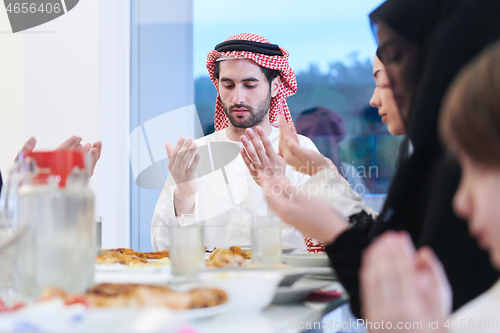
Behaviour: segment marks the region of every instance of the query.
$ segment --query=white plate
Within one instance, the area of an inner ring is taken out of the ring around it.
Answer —
[[[297,247],[291,246],[282,246],[282,253],[285,254],[290,253],[297,249]]]
[[[293,284],[292,286],[282,287],[278,287],[273,300],[272,303],[278,303],[276,304],[299,302],[303,301],[310,293],[317,289],[322,288],[328,286],[332,282],[327,281],[308,279],[301,279]]]
[[[326,280],[337,280],[336,274],[334,270],[331,266],[327,267],[308,267],[304,269],[307,269],[309,274],[314,276],[317,278],[323,278]]]
[[[326,253],[306,253],[304,254],[286,254],[282,256],[282,261],[287,264],[291,266],[306,267],[329,267],[330,263],[329,259]]]
[[[187,319],[192,319],[208,317],[214,316],[222,313],[227,311],[230,307],[227,302],[220,305],[204,308],[193,309],[187,310],[171,310],[175,315]]]
[[[86,309],[80,304],[65,306],[63,301],[59,299],[52,300],[28,306],[18,311],[7,313],[0,313],[0,331],[5,332],[29,331],[38,332],[74,332],[97,333],[163,332],[177,331],[185,325],[185,320],[214,316],[224,312],[229,308],[227,304],[206,308],[186,310],[175,310],[159,307],[131,308],[96,308]]]
[[[185,310],[176,310],[167,308],[159,307],[153,307],[121,308],[117,307],[105,308],[92,308],[88,311],[95,313],[103,314],[107,314],[105,315],[117,313],[123,316],[130,315],[134,313],[141,312],[145,312],[150,310],[154,310],[164,312],[164,315],[168,315],[173,314],[173,317],[177,318],[181,317],[185,319],[191,319],[207,317],[213,316],[222,313],[226,311],[230,308],[227,302],[226,303],[219,305],[205,308],[201,308]]]
[[[170,273],[154,273],[156,274],[146,273],[141,274],[139,273],[117,272],[96,272],[94,275],[94,284],[103,283],[134,283],[145,284],[162,285],[166,285],[170,281],[172,277]]]
[[[282,253],[290,253],[297,249],[297,247],[291,246],[282,246]],[[247,245],[241,245],[243,246],[239,246],[242,250],[247,251],[247,250],[251,250],[251,247]],[[228,246],[227,248],[229,248]]]
[[[282,280],[279,285],[279,287],[284,286],[290,286],[294,284],[294,283],[309,273],[307,268],[295,267],[288,267],[290,266],[279,269],[276,270],[284,274],[284,278]]]
[[[285,253],[290,253],[297,249],[297,247],[291,246],[282,246],[282,253],[287,254]],[[239,246],[242,250],[246,251],[251,250],[251,247],[249,246]],[[210,253],[205,253],[205,255],[210,255]],[[228,247],[223,247],[226,248],[230,248]]]
[[[162,266],[131,266],[119,264],[108,265],[102,264],[95,264],[95,272],[116,272],[139,273],[158,273],[162,271]],[[165,266],[168,267],[170,266]]]

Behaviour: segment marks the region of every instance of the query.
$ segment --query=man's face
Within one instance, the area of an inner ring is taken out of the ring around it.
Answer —
[[[232,126],[239,128],[247,128],[254,127],[260,124],[264,121],[269,121],[268,114],[271,100],[277,93],[279,86],[275,87],[274,80],[271,86],[260,68],[254,61],[247,59],[221,61],[219,69],[219,79],[218,83],[220,96],[224,110]]]

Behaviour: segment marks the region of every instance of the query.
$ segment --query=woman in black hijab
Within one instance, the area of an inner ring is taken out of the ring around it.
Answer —
[[[466,223],[452,212],[452,199],[460,180],[460,171],[457,163],[447,156],[438,138],[437,123],[441,101],[447,88],[457,73],[466,63],[500,36],[500,2],[495,0],[431,1],[424,0],[404,1],[389,0],[371,15],[372,22],[378,26],[379,57],[386,66],[401,113],[411,109],[408,124],[408,137],[415,151],[406,161],[402,161],[392,184],[382,212],[369,233],[368,241],[389,229],[408,230],[417,248],[428,244],[443,263],[453,291],[453,308],[456,309],[489,288],[498,278],[498,273],[494,271],[485,252],[479,249],[475,241],[469,236]],[[344,262],[351,252],[349,244],[356,235],[349,235],[339,237],[330,250],[333,265],[340,276],[345,269]],[[396,33],[410,45],[397,45],[389,49]],[[415,58],[412,63],[405,63],[405,51]],[[352,305],[358,311],[357,304]]]
[[[408,119],[407,124],[408,139],[413,147],[413,154],[400,162],[382,211],[373,225],[365,223],[356,223],[359,227],[331,229],[332,236],[326,250],[339,279],[350,295],[352,312],[359,317],[360,313],[358,275],[363,251],[373,239],[388,230],[406,230],[417,247],[429,245],[443,263],[453,291],[453,309],[456,309],[488,289],[498,278],[498,273],[492,267],[485,252],[479,249],[475,241],[469,236],[466,223],[452,212],[452,198],[459,184],[460,170],[456,162],[448,158],[438,138],[437,123],[441,101],[447,88],[456,74],[466,63],[500,36],[500,0],[388,0],[369,16],[377,30],[379,49],[377,53],[386,67],[397,102],[404,119]]]
[[[453,309],[457,308],[489,288],[498,278],[488,259],[488,255],[477,247],[476,243],[468,234],[466,223],[452,212],[452,198],[460,180],[460,171],[457,163],[447,156],[438,138],[437,123],[441,101],[447,88],[457,73],[466,63],[500,36],[500,2],[493,0],[434,1],[420,0],[389,0],[371,15],[372,22],[378,27],[379,57],[386,66],[401,113],[411,109],[408,124],[408,136],[414,149],[413,154],[406,161],[402,161],[392,184],[382,212],[369,233],[368,242],[388,229],[408,231],[417,247],[428,245],[434,250],[444,266],[453,290]],[[333,264],[343,283],[351,274],[342,274],[346,269],[345,261],[350,258],[350,243],[360,236],[346,232],[331,245],[330,251]],[[357,275],[352,287],[357,295]],[[357,300],[353,300],[353,307],[358,310]],[[394,34],[407,41],[395,40]],[[404,62],[413,55],[413,61]]]

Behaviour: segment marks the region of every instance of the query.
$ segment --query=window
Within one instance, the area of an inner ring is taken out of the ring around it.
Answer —
[[[132,216],[132,247],[142,251],[150,250],[150,225],[155,205],[168,172],[163,144],[167,140],[175,142],[180,135],[199,137],[212,132],[216,91],[208,77],[206,66],[206,55],[218,43],[235,34],[249,32],[260,35],[290,51],[290,63],[296,74],[298,82],[298,92],[287,100],[298,131],[310,136],[322,153],[341,165],[345,176],[358,193],[362,194],[372,208],[379,209],[394,173],[398,149],[401,139],[390,135],[385,124],[381,123],[377,110],[368,105],[375,86],[372,74],[372,64],[376,46],[369,24],[368,15],[383,0],[334,1],[324,0],[312,2],[293,0],[238,2],[226,0],[203,1],[197,0],[176,2],[157,0],[142,1],[132,0],[132,58],[131,142],[136,152],[132,164],[131,198]],[[315,117],[321,120],[325,128],[312,129],[308,124]]]

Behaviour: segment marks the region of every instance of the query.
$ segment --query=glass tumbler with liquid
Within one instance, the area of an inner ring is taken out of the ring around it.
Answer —
[[[170,217],[168,221],[169,235],[170,245],[169,249],[170,251],[169,255],[171,266],[171,271],[175,281],[179,282],[195,280],[195,274],[205,267],[204,248],[205,248],[204,227],[204,219],[202,215],[190,215],[186,214],[179,217]]]
[[[260,217],[252,217],[251,236],[252,263],[260,265],[264,267],[270,267],[282,263],[281,256],[282,251],[281,246],[281,233],[280,218],[276,216],[264,216]]]
[[[28,302],[32,300],[34,295],[35,271],[35,263],[34,232],[32,223],[24,224],[20,223],[18,211],[18,188],[23,184],[29,169],[24,165],[18,161],[16,161],[4,180],[5,180],[0,197],[0,299],[9,306],[19,302]]]

